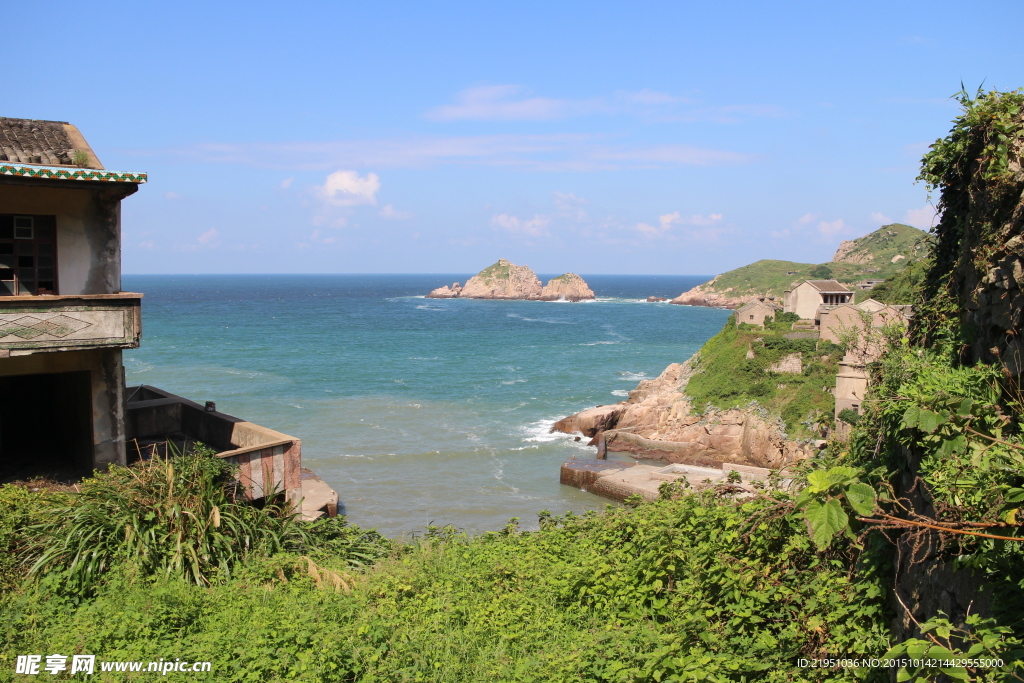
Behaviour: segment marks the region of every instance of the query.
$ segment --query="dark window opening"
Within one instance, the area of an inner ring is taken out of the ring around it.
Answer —
[[[77,372],[0,377],[0,481],[22,480],[40,476],[61,481],[75,479],[89,473],[92,468],[93,448],[91,390],[90,372]]]
[[[0,214],[0,296],[58,294],[56,252],[56,216]]]

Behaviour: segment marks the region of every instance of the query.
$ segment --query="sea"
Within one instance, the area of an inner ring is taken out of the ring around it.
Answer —
[[[670,363],[684,361],[723,326],[729,311],[645,302],[647,296],[673,297],[710,278],[703,276],[583,275],[598,297],[590,303],[427,299],[422,295],[439,286],[468,279],[469,275],[345,275],[124,275],[122,289],[144,293],[142,347],[124,352],[128,384],[151,384],[198,402],[215,401],[219,411],[301,438],[303,462],[339,493],[342,509],[350,521],[393,537],[422,534],[428,525],[452,525],[471,534],[500,529],[516,516],[522,529],[536,528],[541,509],[557,515],[603,508],[610,501],[559,483],[559,467],[568,457],[594,457],[595,449],[565,434],[549,432],[554,421],[589,407],[623,401],[640,380],[656,377]]]

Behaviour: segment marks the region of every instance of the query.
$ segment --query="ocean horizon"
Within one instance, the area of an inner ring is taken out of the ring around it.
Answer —
[[[303,439],[303,462],[337,491],[350,521],[395,536],[422,532],[428,524],[451,525],[471,533],[500,529],[513,516],[526,528],[535,528],[540,509],[557,514],[603,508],[609,501],[558,483],[560,464],[572,455],[593,456],[594,449],[568,435],[548,432],[555,420],[591,406],[623,400],[638,381],[655,377],[670,363],[685,361],[723,325],[729,311],[645,302],[648,296],[673,297],[710,278],[705,276],[583,275],[598,299],[581,303],[423,298],[431,289],[468,278],[468,274],[230,274],[222,275],[124,275],[122,289],[144,293],[142,347],[123,352],[128,382],[153,385],[199,402],[215,400],[218,410]]]

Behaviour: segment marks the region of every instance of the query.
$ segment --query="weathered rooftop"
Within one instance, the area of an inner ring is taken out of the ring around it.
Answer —
[[[819,291],[827,293],[841,293],[852,292],[846,286],[834,280],[807,280],[807,283],[819,290]]]
[[[7,161],[15,163],[54,166],[74,166],[73,158],[76,151],[84,151],[88,156],[87,167],[97,169],[103,168],[82,135],[75,126],[65,122],[0,117],[0,162]]]

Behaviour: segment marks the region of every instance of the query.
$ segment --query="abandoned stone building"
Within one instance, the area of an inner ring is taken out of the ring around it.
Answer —
[[[271,491],[282,493],[309,516],[334,512],[337,495],[301,466],[301,440],[223,414],[152,387],[126,388],[121,351],[140,346],[143,294],[121,290],[121,203],[147,182],[147,174],[106,170],[76,126],[63,122],[0,118],[0,482],[26,476],[83,474],[144,456],[141,445],[178,440],[203,441],[217,450],[219,456],[238,465],[238,476],[255,499]]]
[[[765,318],[771,317],[772,318],[782,311],[781,307],[771,301],[761,300],[749,302],[737,309],[734,313],[737,325],[742,324],[748,324],[764,328]]]
[[[847,287],[834,280],[806,280],[790,290],[786,290],[784,294],[784,312],[797,314],[803,320],[817,320],[819,308],[823,306],[833,306],[853,302],[853,292]]]

